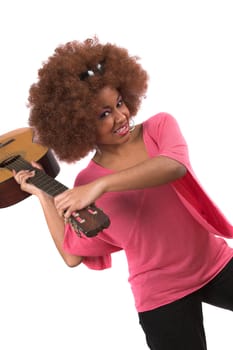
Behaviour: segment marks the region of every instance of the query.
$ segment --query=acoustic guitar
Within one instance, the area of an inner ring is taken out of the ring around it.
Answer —
[[[35,170],[35,176],[29,179],[28,181],[48,194],[53,197],[69,189],[55,179],[60,170],[58,163],[51,150],[33,141],[33,132],[30,127],[17,129],[0,136],[0,208],[4,208],[16,204],[31,195],[21,190],[19,184],[16,183],[12,172],[13,168],[17,172],[21,170]],[[94,203],[85,208],[73,213],[68,220],[79,236],[83,233],[88,237],[96,236],[102,230],[110,225],[109,217],[99,208]],[[38,162],[43,167],[44,171],[33,167],[31,161]]]

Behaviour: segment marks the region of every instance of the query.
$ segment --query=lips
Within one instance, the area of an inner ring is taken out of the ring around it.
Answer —
[[[125,124],[121,127],[115,130],[114,133],[115,134],[122,136],[128,133],[129,131],[129,127],[128,123],[126,124]]]

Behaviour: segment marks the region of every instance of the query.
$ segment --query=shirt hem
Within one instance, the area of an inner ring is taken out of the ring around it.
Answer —
[[[145,308],[136,307],[137,312],[140,313],[150,311],[158,308],[172,303],[189,295],[190,295],[195,292],[207,285],[209,283],[223,270],[233,257],[233,251],[231,254],[221,267],[220,267],[214,275],[202,284],[198,286],[187,291],[187,290],[181,293],[179,293],[175,299],[168,300],[158,304],[157,303],[152,306]]]

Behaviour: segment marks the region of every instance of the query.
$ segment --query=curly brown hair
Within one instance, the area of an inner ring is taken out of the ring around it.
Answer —
[[[131,116],[135,116],[147,89],[148,74],[138,62],[139,58],[135,56],[130,56],[127,49],[109,43],[101,44],[98,38],[94,37],[83,42],[73,41],[57,47],[54,52],[38,71],[38,81],[29,88],[28,107],[30,108],[29,125],[34,129],[41,143],[54,151],[59,159],[68,162],[76,161],[84,157],[96,147],[96,127],[97,119],[96,115],[97,107],[95,103],[96,96],[103,87],[108,86],[117,89],[121,95],[130,112]]]

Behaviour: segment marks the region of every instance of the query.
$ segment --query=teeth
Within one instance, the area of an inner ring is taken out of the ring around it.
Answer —
[[[125,126],[121,127],[121,128],[116,130],[116,131],[113,132],[115,133],[119,133],[124,132],[127,128],[128,127]]]

